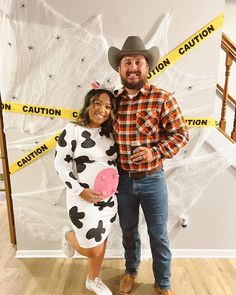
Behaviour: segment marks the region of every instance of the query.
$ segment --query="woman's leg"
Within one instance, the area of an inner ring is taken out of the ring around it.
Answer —
[[[95,258],[99,257],[103,255],[104,257],[105,247],[105,242],[95,247],[91,248],[84,248],[80,246],[78,242],[75,234],[74,231],[67,232],[66,239],[76,251],[80,254],[89,258]]]
[[[95,247],[91,248],[84,248],[80,246],[73,231],[67,233],[66,237],[67,241],[69,241],[72,247],[80,254],[88,257],[88,271],[89,277],[92,281],[93,280],[97,277],[98,277],[103,261],[105,253],[107,241],[107,239],[101,244]]]
[[[92,281],[93,280],[100,275],[99,274],[103,261],[105,253],[107,241],[106,239],[103,244],[102,242],[102,247],[101,251],[99,248],[99,253],[101,254],[97,257],[92,258],[88,258],[88,271],[89,277]]]

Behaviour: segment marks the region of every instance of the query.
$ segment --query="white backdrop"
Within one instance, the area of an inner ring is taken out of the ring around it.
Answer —
[[[109,46],[121,47],[127,35],[141,35],[148,47],[155,45],[159,46],[162,57],[219,15],[224,12],[224,1],[193,1],[185,0],[177,1],[171,0],[165,1],[157,0],[149,1],[147,7],[143,2],[131,1],[90,1],[85,2],[72,0],[68,1],[50,0],[45,1],[37,0],[0,0],[1,16],[0,83],[3,100],[38,105],[79,109],[82,103],[84,94],[88,91],[90,81],[108,81],[111,85],[120,86],[119,76],[110,68],[107,59],[107,50]],[[54,151],[49,153],[18,172],[11,177],[13,193],[17,235],[18,250],[35,251],[60,249],[61,229],[67,220],[65,206],[65,189],[54,170],[53,165]],[[156,85],[174,93],[186,117],[212,117],[214,107],[215,91],[221,36],[221,29],[219,29],[151,82]],[[190,143],[174,159],[165,161],[165,168],[169,191],[169,207],[170,211],[169,226],[170,231],[179,222],[179,216],[195,204],[211,181],[222,173],[230,165],[222,155],[224,151],[198,156],[196,154],[208,132],[206,129],[190,129]],[[56,132],[61,130],[68,120],[50,118],[12,113],[5,113],[4,117],[7,135],[10,162],[14,161],[38,143],[48,138]],[[107,256],[122,256],[121,232],[117,221],[109,240]],[[143,252],[145,256],[149,255],[148,239],[142,213],[140,219]]]

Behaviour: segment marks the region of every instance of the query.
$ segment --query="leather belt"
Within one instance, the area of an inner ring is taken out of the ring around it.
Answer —
[[[162,165],[161,165],[159,166],[158,166],[148,171],[144,171],[140,172],[131,171],[121,170],[123,171],[127,173],[128,173],[129,177],[133,179],[139,179],[143,178],[148,175],[152,174],[158,171],[162,168]]]

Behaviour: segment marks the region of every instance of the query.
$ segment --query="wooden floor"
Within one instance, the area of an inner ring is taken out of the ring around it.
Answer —
[[[15,248],[10,244],[7,221],[6,207],[0,204],[0,295],[44,295],[48,294],[61,295],[84,295],[95,294],[86,290],[84,286],[87,270],[85,259],[15,259]],[[236,259],[173,259],[172,270],[172,285],[177,295],[236,295]],[[101,273],[102,278],[115,295],[119,278],[123,272],[123,265],[124,261],[121,259],[106,259]],[[142,262],[133,295],[151,295],[156,293],[153,287],[153,277],[150,260]]]

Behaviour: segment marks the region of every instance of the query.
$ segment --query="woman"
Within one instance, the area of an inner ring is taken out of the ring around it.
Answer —
[[[67,208],[71,224],[63,228],[62,249],[67,256],[71,257],[75,254],[75,250],[80,254],[88,257],[88,275],[86,281],[86,288],[100,295],[105,295],[112,294],[108,287],[103,283],[99,277],[99,273],[104,257],[107,240],[113,222],[115,221],[117,209],[117,202],[115,194],[118,182],[118,176],[115,164],[117,155],[116,148],[112,135],[112,120],[114,108],[114,97],[112,93],[106,89],[91,89],[86,95],[84,105],[80,113],[76,123],[68,123],[59,137],[56,149],[55,162],[55,168],[61,178],[67,186]]]

